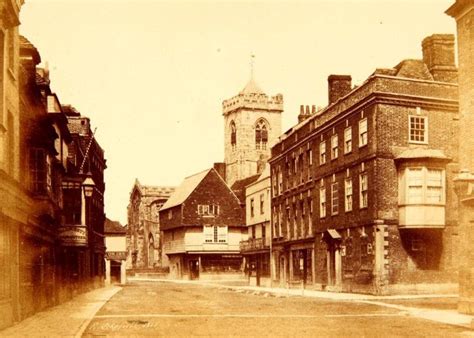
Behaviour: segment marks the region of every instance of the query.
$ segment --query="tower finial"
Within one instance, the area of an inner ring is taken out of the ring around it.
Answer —
[[[251,55],[250,66],[250,79],[253,80],[254,78],[254,62],[255,54],[252,53]]]

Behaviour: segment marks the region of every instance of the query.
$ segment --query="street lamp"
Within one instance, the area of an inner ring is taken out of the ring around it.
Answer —
[[[90,197],[91,197],[94,191],[95,186],[95,182],[93,181],[92,176],[90,173],[88,173],[82,184],[84,191],[85,197],[89,198]]]

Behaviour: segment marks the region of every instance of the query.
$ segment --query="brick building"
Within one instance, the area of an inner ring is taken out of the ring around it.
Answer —
[[[168,256],[170,264],[170,276],[177,278],[202,279],[207,278],[236,278],[243,277],[242,270],[242,258],[240,251],[239,243],[246,238],[246,230],[243,210],[239,200],[216,170],[212,168],[188,177],[176,189],[159,211],[160,222],[163,233],[164,253]]]
[[[246,224],[248,233],[248,239],[240,243],[241,252],[244,257],[246,270],[250,285],[263,286],[271,286],[270,256],[271,236],[271,207],[270,209],[271,195],[270,168],[268,162],[263,172],[259,175],[255,181],[247,185],[245,191]]]
[[[474,314],[474,250],[472,244],[474,240],[474,229],[472,225],[472,220],[474,216],[474,200],[473,196],[474,178],[474,163],[473,156],[474,142],[472,136],[472,131],[474,127],[474,48],[474,4],[474,0],[458,0],[445,12],[456,20],[457,26],[459,77],[459,95],[460,125],[459,137],[460,143],[460,165],[461,173],[456,179],[456,192],[459,198],[460,229],[459,282],[459,291],[460,299],[458,308],[461,312]]]
[[[284,134],[273,148],[271,161],[273,244],[272,259],[275,266],[275,279],[284,285],[288,282],[304,283],[318,289],[379,293],[420,291],[424,285],[431,291],[434,283],[441,289],[455,287],[457,279],[458,219],[453,179],[458,170],[459,142],[457,137],[459,130],[457,72],[454,61],[454,38],[450,35],[433,35],[422,40],[423,58],[419,60],[403,60],[393,68],[378,69],[360,86],[352,87],[350,76],[332,75],[328,77],[329,105],[321,111],[310,113],[302,109],[299,123]]]
[[[129,255],[130,261],[127,268],[143,268],[164,267],[168,266],[167,256],[162,253],[162,245],[161,232],[159,218],[159,211],[162,206],[174,191],[174,187],[153,186],[141,185],[137,178],[130,194],[130,201],[128,207],[128,221],[127,238]]]
[[[270,155],[270,150],[277,140],[281,133],[281,114],[283,110],[283,96],[280,94],[270,97],[261,90],[252,77],[250,81],[240,93],[232,98],[223,101],[224,130],[225,180],[231,186],[237,181],[261,173]]]

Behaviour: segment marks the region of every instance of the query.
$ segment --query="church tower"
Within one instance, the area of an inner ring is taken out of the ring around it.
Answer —
[[[237,95],[227,100],[223,100],[223,109],[225,137],[225,152],[226,180],[230,186],[236,181],[256,174],[263,170],[264,165],[271,155],[271,148],[276,142],[281,133],[281,114],[283,111],[283,95],[280,94],[270,97],[262,91],[256,83],[252,74],[251,79],[242,91]]]

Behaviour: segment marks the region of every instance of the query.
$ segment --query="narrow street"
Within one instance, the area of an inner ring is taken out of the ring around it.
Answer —
[[[232,291],[225,288],[188,284],[181,284],[162,282],[136,282],[125,286],[106,303],[96,314],[82,336],[147,335],[168,337],[172,336],[360,336],[450,336],[472,335],[472,331],[466,328],[446,325],[409,316],[406,312],[391,308],[358,302],[325,300],[302,297],[281,297]]]

